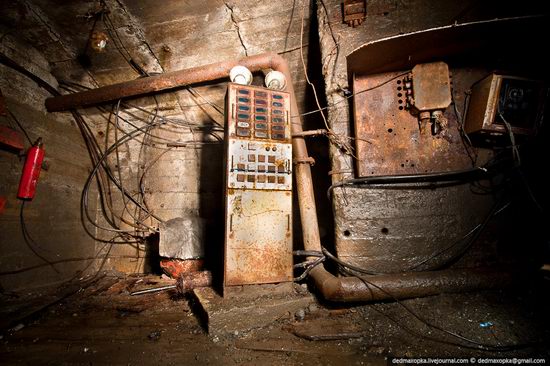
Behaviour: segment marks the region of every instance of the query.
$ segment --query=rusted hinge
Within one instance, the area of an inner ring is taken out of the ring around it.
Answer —
[[[348,24],[348,26],[354,27],[358,26],[363,22],[366,17],[366,0],[344,0],[343,5],[343,21]]]

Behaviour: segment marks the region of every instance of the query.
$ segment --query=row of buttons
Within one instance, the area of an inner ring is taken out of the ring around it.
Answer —
[[[247,171],[252,172],[257,170],[259,172],[263,172],[276,173],[274,172],[281,173],[287,173],[284,166],[280,165],[279,166],[271,165],[262,165],[250,164],[238,163],[236,167],[237,172],[238,171]]]
[[[268,111],[267,107],[268,103],[266,100],[259,99],[255,99],[253,103],[257,106],[254,109],[256,113],[267,113]],[[251,100],[248,98],[240,97],[236,99],[239,104],[238,111],[243,111],[247,112],[251,110],[250,104]],[[276,108],[283,108],[283,103],[274,101],[271,103],[271,107]],[[274,110],[272,114],[282,114],[280,110]]]
[[[265,91],[255,90],[253,95],[257,98],[267,98],[269,94]],[[238,89],[238,94],[246,96],[250,96],[251,90],[247,89]],[[271,95],[273,99],[278,100],[282,100],[284,96],[277,94],[274,93]]]
[[[237,128],[237,136],[242,137],[250,137],[251,135],[251,131],[247,129]],[[256,130],[254,133],[254,137],[259,138],[265,139],[269,138],[269,135],[267,131],[262,131]],[[286,138],[285,137],[284,133],[279,133],[272,131],[271,136],[272,139],[279,140],[283,140]]]
[[[268,155],[267,158],[267,162],[270,163],[275,163],[276,159],[274,155]],[[266,155],[258,155],[257,157],[257,161],[260,162],[265,162],[266,160]],[[248,161],[251,162],[255,162],[256,160],[256,155],[252,154],[249,154],[248,157]],[[275,147],[274,150],[275,152]]]
[[[285,176],[260,175],[253,175],[237,174],[237,182],[245,182],[245,179],[247,182],[254,183],[254,182],[261,183],[270,183],[285,184]]]

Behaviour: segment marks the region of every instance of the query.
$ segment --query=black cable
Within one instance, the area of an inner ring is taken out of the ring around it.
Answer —
[[[406,270],[407,271],[414,270],[421,266],[427,262],[447,252],[453,248],[460,243],[469,236],[473,234],[472,238],[468,242],[461,250],[445,260],[445,262],[439,265],[434,268],[430,268],[430,270],[434,270],[439,269],[460,258],[464,255],[479,238],[482,233],[487,226],[490,221],[496,214],[506,207],[499,209],[502,199],[500,199],[493,205],[490,211],[482,222],[475,227],[460,239],[456,241],[451,245],[439,251]]]
[[[19,64],[5,55],[0,53],[0,62],[6,66],[16,71],[32,80],[47,91],[54,96],[62,96],[54,87],[38,76],[27,70]],[[97,152],[99,148],[91,132],[81,116],[76,110],[70,110],[81,132],[90,156],[92,163],[94,163],[98,154]],[[111,240],[106,240],[101,238],[97,238],[86,226],[84,221],[84,216],[80,216],[87,234],[96,241],[115,244],[130,244],[133,242],[114,242]]]
[[[394,80],[406,75],[410,72],[408,70],[407,72],[401,73],[382,82],[381,83],[369,88],[358,91],[349,95],[345,95],[342,100],[334,103],[329,104],[322,108],[313,110],[296,115],[291,116],[291,119],[316,113],[320,113],[325,110],[347,101],[349,99],[354,97],[354,96],[374,90],[387,84]]]
[[[368,270],[365,269],[345,262],[341,260],[328,251],[323,245],[321,248],[322,249],[322,253],[329,259],[340,265],[353,270],[354,271],[365,274],[372,275],[379,275],[384,273],[382,273],[376,272]]]
[[[461,183],[474,180],[479,180],[488,178],[492,172],[486,167],[476,167],[476,168],[454,171],[416,174],[396,175],[391,175],[367,177],[348,179],[332,184],[327,191],[327,196],[330,200],[332,190],[339,187],[350,185],[355,185],[394,184],[419,183],[442,182],[456,182]]]
[[[163,123],[170,123],[179,127],[188,127],[200,131],[207,129],[209,134],[219,140],[218,136],[211,132],[223,131],[223,128],[219,129],[216,128],[221,126],[214,124],[210,126],[205,126],[197,124],[196,123],[184,120],[165,117],[158,115],[155,117],[153,113],[139,106],[125,102],[121,102],[121,106],[138,109],[140,111],[154,116],[153,120],[159,118]],[[145,123],[149,123],[148,121],[127,111],[122,111],[135,119]],[[151,135],[150,136],[166,142],[178,142],[176,141],[170,140],[160,136]],[[119,116],[120,119],[131,126],[137,128],[133,123],[123,117]],[[100,106],[95,106],[99,111],[105,113],[110,113]],[[64,89],[74,92],[74,90],[63,86]],[[91,89],[78,84],[76,85],[86,88],[87,90]],[[193,107],[197,105],[188,105],[187,107]],[[68,83],[67,81],[62,83]]]
[[[317,251],[297,250],[295,251],[293,251],[293,255],[300,256],[307,256],[318,257],[322,257],[324,256],[322,252]]]
[[[391,317],[376,307],[376,303],[371,305],[374,309],[408,332],[414,335],[431,341],[470,349],[474,349],[495,352],[511,351],[536,345],[537,343],[530,343],[510,345],[491,345],[476,341],[449,330],[443,328],[428,321],[416,313],[398,299],[390,292],[371,282],[363,276],[359,275],[354,272],[359,272],[367,274],[378,274],[361,268],[340,260],[329,252],[326,248],[322,247],[322,252],[324,256],[319,252],[315,251],[295,251],[294,255],[311,256],[319,257],[315,260],[307,262],[299,266],[308,266],[302,275],[294,281],[303,280],[315,266],[319,265],[326,258],[335,262],[342,270],[346,274],[357,278],[364,283],[367,289],[372,293],[371,286],[385,294],[402,307],[416,319],[425,325],[431,328],[458,339],[469,344],[459,343],[444,339],[427,336],[404,325],[399,321]]]
[[[469,345],[433,337],[429,337],[421,333],[412,331],[411,329],[403,325],[402,323],[391,318],[382,312],[382,314],[386,316],[395,323],[395,324],[417,336],[433,341],[465,348],[494,352],[500,352],[516,350],[533,346],[538,344],[534,342],[521,344],[507,345],[492,345],[479,342],[461,335],[455,332],[450,331],[428,321],[416,313],[392,294],[388,291],[377,285],[371,282],[363,276],[358,275],[350,271],[345,271],[349,274],[357,278],[363,282],[368,289],[370,285],[382,292],[394,300],[397,304],[403,308],[410,314],[419,321],[430,328],[437,330],[443,333],[468,343]]]
[[[304,280],[315,267],[319,265],[325,261],[325,257],[319,257],[314,260],[306,262],[305,263],[299,265],[305,267],[305,269],[301,275],[300,276],[293,279],[294,282],[298,282]]]
[[[454,95],[454,89],[451,89],[451,99],[453,106],[453,108],[457,121],[458,128],[462,143],[471,161],[473,167],[475,167],[477,160],[477,153],[470,139],[466,133],[464,129],[465,115],[460,115],[456,101]],[[465,100],[465,104],[468,102]]]
[[[48,265],[51,266],[54,271],[59,274],[59,270],[55,267],[54,263],[49,260],[40,254],[34,247],[35,245],[42,250],[46,250],[36,243],[28,231],[25,221],[24,216],[24,209],[26,201],[23,200],[21,203],[20,214],[20,221],[23,238],[28,247],[36,257],[40,259]]]
[[[33,146],[34,142],[33,141],[26,130],[22,125],[17,118],[9,109],[10,108],[6,108],[8,112],[8,113],[18,126],[24,134],[26,138],[30,145],[31,146]]]

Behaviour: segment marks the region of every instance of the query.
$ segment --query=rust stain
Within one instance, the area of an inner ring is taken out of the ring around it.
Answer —
[[[468,168],[471,164],[460,138],[457,119],[452,111],[452,107],[447,108],[445,115],[450,125],[441,135],[420,134],[418,119],[405,109],[406,96],[401,79],[397,79],[365,93],[356,94],[354,101],[354,113],[357,155],[357,175],[363,177],[370,176],[423,173],[463,169]],[[398,73],[386,73],[377,75],[361,76],[355,76],[353,88],[355,92],[371,88],[398,75]]]
[[[291,197],[290,192],[264,190],[253,192],[242,191],[238,193],[239,201],[234,197],[229,197],[234,206],[232,210],[232,226],[234,231],[229,233],[231,241],[226,243],[225,274],[224,282],[226,286],[259,283],[274,283],[292,280],[292,234],[288,229],[290,217]]]
[[[204,264],[204,260],[200,259],[191,259],[187,260],[175,259],[162,259],[160,262],[160,266],[164,272],[173,278],[177,278],[184,274],[195,272],[202,270]]]

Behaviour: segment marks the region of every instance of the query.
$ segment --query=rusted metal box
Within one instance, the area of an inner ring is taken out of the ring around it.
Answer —
[[[543,82],[517,77],[492,74],[473,86],[465,123],[465,133],[479,133],[502,134],[507,132],[502,116],[511,125],[511,129],[514,134],[530,134],[534,132],[543,107],[544,87]]]
[[[283,282],[292,280],[292,150],[289,120],[290,110],[290,94],[257,87],[229,84],[226,101],[225,241],[224,286]]]
[[[432,62],[434,63],[417,64],[412,70],[412,75],[414,95],[414,106],[420,111],[443,110],[448,107],[451,103],[449,70],[447,64],[443,62]]]

